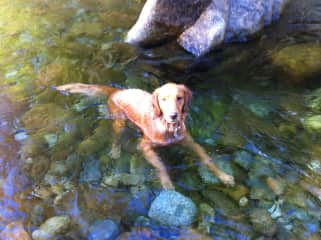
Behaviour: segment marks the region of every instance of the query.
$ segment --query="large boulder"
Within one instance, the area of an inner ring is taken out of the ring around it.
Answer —
[[[186,50],[196,56],[204,55],[216,46],[223,42],[240,41],[246,41],[253,35],[262,30],[264,26],[269,24],[274,20],[278,19],[286,4],[290,0],[193,0],[178,0],[174,1],[168,0],[147,0],[137,21],[127,34],[125,41],[129,43],[144,46],[158,44],[170,39],[176,38],[179,44]]]

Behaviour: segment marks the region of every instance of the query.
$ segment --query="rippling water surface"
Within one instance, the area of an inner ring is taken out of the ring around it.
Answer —
[[[321,198],[321,3],[317,0],[293,0],[280,21],[265,30],[260,37],[248,43],[225,45],[201,59],[195,59],[173,43],[152,49],[137,49],[122,42],[124,36],[139,14],[144,1],[118,0],[1,0],[0,5],[0,229],[2,239],[8,239],[18,225],[29,235],[48,219],[54,216],[69,215],[71,222],[67,230],[56,234],[55,239],[88,239],[88,233],[96,221],[110,218],[120,227],[120,239],[186,239],[210,237],[214,239],[254,239],[263,235],[279,239],[320,239]],[[130,125],[123,135],[121,158],[116,161],[110,159],[108,154],[111,147],[111,121],[106,118],[105,99],[79,96],[65,96],[53,90],[52,86],[74,82],[92,83],[143,89],[150,91],[168,81],[184,83],[193,91],[194,96],[188,119],[188,127],[195,138],[212,155],[219,166],[234,175],[238,185],[231,189],[218,184],[204,168],[200,167],[198,159],[187,150],[175,146],[159,151],[179,192],[191,198],[198,206],[198,217],[189,229],[163,226],[148,219],[147,212],[151,201],[161,189],[155,172],[136,149],[137,133]]]

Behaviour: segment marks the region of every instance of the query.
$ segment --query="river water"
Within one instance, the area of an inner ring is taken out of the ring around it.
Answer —
[[[107,219],[113,220],[119,228],[120,239],[254,239],[264,236],[270,239],[320,239],[321,199],[321,2],[317,0],[292,0],[279,22],[269,27],[258,37],[247,43],[224,45],[200,59],[195,59],[174,43],[150,49],[138,49],[122,42],[125,34],[135,21],[143,5],[143,1],[121,0],[0,0],[0,230],[2,239],[6,239],[18,229],[29,236],[47,220],[55,216],[67,215],[71,218],[67,228],[56,233],[50,239],[101,239],[90,237],[95,222]],[[193,224],[187,228],[177,228],[162,225],[149,219],[147,214],[150,203],[161,190],[155,171],[145,162],[137,148],[137,131],[130,125],[123,135],[121,157],[117,161],[110,159],[111,137],[111,121],[106,116],[105,99],[74,95],[66,96],[56,92],[52,86],[75,82],[102,84],[130,88],[139,88],[150,91],[169,81],[184,83],[194,92],[187,124],[193,136],[212,156],[220,167],[234,175],[237,183],[234,188],[221,186],[199,163],[197,157],[185,149],[176,146],[158,150],[178,191],[192,199],[198,208],[198,213]]]

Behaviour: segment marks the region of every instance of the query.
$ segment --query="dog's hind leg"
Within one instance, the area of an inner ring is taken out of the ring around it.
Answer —
[[[122,132],[125,127],[126,124],[124,119],[115,119],[112,126],[113,130],[112,136],[113,140],[111,150],[109,154],[112,159],[117,159],[120,157],[121,151],[121,145],[120,140]]]

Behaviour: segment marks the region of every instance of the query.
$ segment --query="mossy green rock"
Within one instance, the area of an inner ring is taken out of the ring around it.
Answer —
[[[309,131],[313,132],[315,131],[320,132],[321,130],[321,114],[319,115],[314,115],[305,117],[304,121],[303,119],[303,124],[305,128]]]
[[[320,44],[316,43],[304,43],[302,44],[297,44],[290,46],[288,46],[272,54],[272,60],[274,64],[278,66],[282,69],[287,73],[292,76],[294,81],[299,79],[313,74],[320,71],[321,61],[321,48]]]

